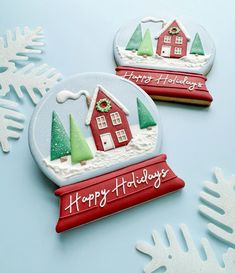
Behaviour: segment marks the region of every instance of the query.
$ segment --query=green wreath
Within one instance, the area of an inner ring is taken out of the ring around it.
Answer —
[[[176,26],[172,27],[171,27],[168,32],[170,33],[168,34],[174,35],[179,33],[180,32],[180,28]]]
[[[96,109],[101,112],[108,112],[111,108],[111,103],[108,99],[104,98],[102,99],[100,99],[96,104]],[[101,106],[101,104],[102,104],[105,103],[105,106]]]

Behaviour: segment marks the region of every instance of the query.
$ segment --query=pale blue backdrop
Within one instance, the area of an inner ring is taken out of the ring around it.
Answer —
[[[162,10],[171,10],[172,15],[190,16],[192,20],[199,22],[208,29],[216,44],[217,54],[214,66],[208,77],[207,85],[214,97],[214,101],[210,109],[166,103],[157,103],[162,120],[164,133],[162,151],[168,155],[168,162],[178,175],[184,179],[187,184],[184,190],[105,219],[62,234],[56,234],[54,229],[58,213],[58,201],[53,192],[56,188],[39,170],[32,159],[28,146],[27,131],[29,120],[33,107],[29,99],[25,98],[21,105],[21,111],[27,116],[26,127],[20,140],[12,143],[12,152],[6,156],[0,152],[0,181],[1,185],[0,210],[1,215],[0,234],[0,273],[76,273],[80,272],[89,273],[140,273],[149,259],[135,250],[135,242],[140,239],[151,241],[150,234],[153,229],[158,229],[163,236],[164,224],[172,224],[178,236],[178,226],[181,222],[187,224],[200,251],[200,238],[207,235],[220,261],[226,246],[211,237],[206,230],[207,221],[198,214],[198,195],[204,180],[213,179],[213,167],[218,166],[222,167],[226,177],[235,172],[235,123],[234,56],[235,42],[234,27],[235,23],[234,10],[234,1],[202,0],[189,1],[183,0],[148,0],[144,1],[124,0],[48,1],[44,0],[36,1],[21,0],[21,1],[1,0],[0,34],[19,25],[34,27],[40,25],[45,29],[46,43],[45,52],[43,56],[44,61],[57,68],[65,77],[80,72],[97,71],[113,73],[115,66],[112,50],[113,37],[120,26],[132,18],[157,14]]]

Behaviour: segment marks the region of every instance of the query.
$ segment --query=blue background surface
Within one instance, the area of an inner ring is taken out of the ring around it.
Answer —
[[[178,226],[181,222],[187,224],[199,249],[201,237],[207,236],[216,252],[217,258],[221,261],[222,253],[226,250],[226,246],[213,238],[206,231],[207,221],[198,214],[198,195],[204,180],[212,180],[214,166],[222,167],[227,178],[235,171],[234,161],[235,141],[234,118],[235,111],[234,88],[234,58],[233,53],[235,46],[234,26],[235,22],[233,1],[203,0],[194,1],[150,0],[140,2],[131,0],[110,1],[106,0],[94,1],[90,0],[82,1],[30,1],[26,0],[18,1],[1,0],[0,34],[4,34],[6,29],[14,29],[17,25],[35,27],[40,25],[45,29],[46,45],[43,60],[61,71],[65,78],[75,73],[96,71],[113,73],[115,66],[112,49],[113,37],[120,26],[134,17],[153,15],[155,10],[159,14],[161,10],[171,10],[172,15],[185,15],[205,26],[215,41],[217,52],[215,64],[208,77],[207,85],[214,98],[211,108],[203,108],[166,103],[157,103],[162,120],[164,133],[162,151],[168,155],[168,162],[175,172],[186,181],[187,185],[184,190],[129,210],[116,215],[58,235],[54,229],[58,214],[58,201],[53,192],[56,188],[40,171],[32,159],[28,146],[27,131],[30,116],[34,107],[27,97],[21,104],[21,111],[27,115],[26,127],[20,140],[12,143],[12,152],[7,155],[0,153],[1,189],[0,207],[1,211],[0,238],[0,273],[54,273],[74,272],[99,273],[142,272],[144,265],[150,260],[135,250],[135,242],[140,239],[151,241],[150,235],[152,230],[157,229],[164,236],[164,227],[166,223],[172,224],[178,236]]]

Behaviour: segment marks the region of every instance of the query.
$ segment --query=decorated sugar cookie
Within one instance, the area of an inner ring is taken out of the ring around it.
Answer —
[[[123,27],[117,32],[114,42],[114,54],[118,66],[116,70],[117,75],[121,76],[134,82],[146,91],[153,99],[201,105],[210,105],[213,99],[206,87],[206,75],[211,69],[215,55],[215,49],[214,44],[210,37],[204,28],[187,20],[175,18],[167,18],[161,19],[153,17],[144,18],[135,20]]]
[[[161,133],[157,109],[150,97],[137,86],[130,81],[114,75],[94,73],[78,75],[60,83],[52,90],[46,96],[36,108],[31,121],[29,138],[32,155],[43,172],[55,183],[60,187],[55,193],[60,199],[60,216],[56,227],[57,233],[89,222],[114,213],[157,197],[178,190],[184,186],[184,182],[175,175],[166,162],[166,155],[159,153],[161,138]],[[128,99],[125,98],[128,92]]]

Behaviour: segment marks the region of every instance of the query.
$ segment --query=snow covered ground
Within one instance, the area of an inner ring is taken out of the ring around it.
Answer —
[[[205,56],[199,55],[189,54],[179,59],[171,58],[164,58],[158,55],[150,56],[145,57],[137,55],[137,52],[126,50],[122,47],[117,47],[117,51],[119,56],[122,60],[125,65],[136,65],[141,64],[148,65],[153,68],[155,64],[159,69],[159,65],[161,67],[182,67],[195,68],[199,68],[205,65],[207,62],[210,56],[208,55],[203,55]]]
[[[132,129],[133,138],[128,145],[115,149],[110,150],[105,152],[103,151],[96,151],[92,160],[88,160],[85,165],[78,164],[72,165],[70,156],[68,156],[68,160],[64,162],[61,162],[60,159],[52,161],[48,158],[44,159],[44,162],[49,169],[56,174],[59,178],[64,179],[87,172],[92,171],[110,166],[120,162],[127,161],[132,158],[152,151],[156,146],[158,138],[158,127],[154,126],[151,130],[144,129],[140,130],[135,134]],[[93,151],[94,143],[90,144],[91,140],[88,141],[88,142]]]

